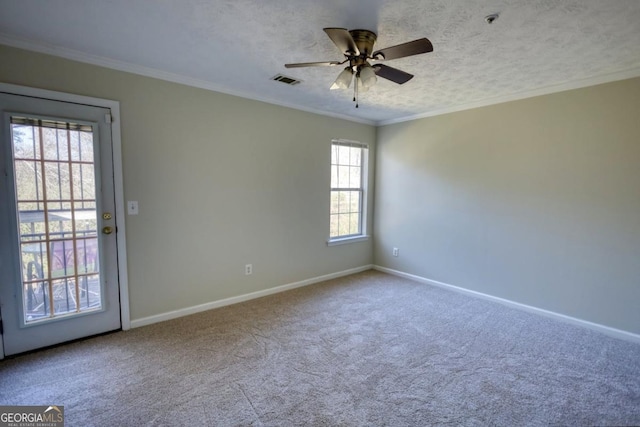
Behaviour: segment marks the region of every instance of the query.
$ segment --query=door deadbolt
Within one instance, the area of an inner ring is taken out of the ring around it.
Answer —
[[[105,213],[104,212],[102,216],[103,220],[108,220],[112,219],[112,214],[108,212]]]

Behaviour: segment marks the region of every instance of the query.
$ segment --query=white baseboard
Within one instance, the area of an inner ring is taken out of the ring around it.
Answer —
[[[384,267],[374,265],[373,269],[396,276],[431,285],[491,301],[507,306],[528,312],[544,316],[599,332],[615,338],[621,339],[635,343],[640,343],[640,335],[630,332],[572,317],[543,309],[494,296],[456,286],[415,275]]]
[[[372,269],[374,265],[363,266],[308,279],[267,289],[237,296],[176,310],[155,315],[133,320],[131,320],[131,328],[136,328],[197,313],[250,300],[278,293],[297,288],[329,280],[353,274]]]

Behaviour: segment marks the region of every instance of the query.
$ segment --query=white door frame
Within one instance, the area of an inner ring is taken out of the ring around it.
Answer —
[[[115,214],[117,233],[118,280],[119,284],[120,308],[121,326],[122,330],[129,330],[131,326],[130,316],[126,248],[125,213],[126,213],[124,199],[122,161],[121,133],[120,124],[120,105],[118,101],[90,97],[10,84],[0,82],[0,92],[18,95],[29,96],[57,101],[76,103],[111,109],[111,127],[113,158],[114,190],[115,196]],[[4,355],[2,340],[0,338],[0,360]]]

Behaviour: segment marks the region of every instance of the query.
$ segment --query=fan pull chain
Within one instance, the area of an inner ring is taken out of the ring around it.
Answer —
[[[358,89],[359,75],[359,71],[356,75],[354,89],[354,96],[353,101],[357,103],[356,104],[355,108],[359,108],[358,99]]]
[[[357,79],[357,78],[353,80],[355,80],[354,89],[353,102],[356,102],[356,98],[357,84]]]

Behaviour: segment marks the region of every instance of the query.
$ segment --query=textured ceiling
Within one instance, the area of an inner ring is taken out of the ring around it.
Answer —
[[[0,43],[31,49],[292,107],[372,123],[386,123],[562,89],[640,75],[640,1],[636,0],[463,0],[225,0],[0,0]],[[379,78],[375,87],[360,96],[360,108],[354,108],[351,91],[328,91],[342,67],[284,68],[285,63],[344,59],[323,31],[322,27],[364,28],[378,33],[377,50],[427,36],[435,46],[432,53],[385,62],[416,76],[404,86]],[[302,80],[301,84],[290,86],[269,80],[280,73]],[[490,26],[484,22],[485,15],[498,12],[501,17]]]

